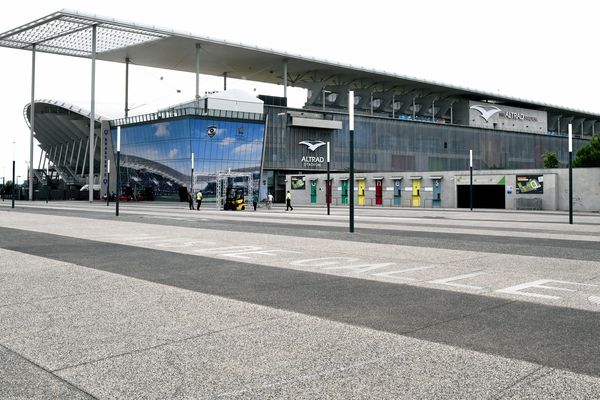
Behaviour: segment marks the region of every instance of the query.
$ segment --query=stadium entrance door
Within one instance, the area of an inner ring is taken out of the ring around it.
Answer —
[[[473,185],[473,208],[505,209],[505,185]],[[470,200],[469,191],[470,185],[457,185],[457,208],[470,208]]]

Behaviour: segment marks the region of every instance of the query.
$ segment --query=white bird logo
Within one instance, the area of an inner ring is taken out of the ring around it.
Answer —
[[[298,143],[301,144],[302,144],[307,146],[309,150],[314,152],[317,149],[327,143],[320,141],[302,141]]]
[[[502,111],[502,110],[497,107],[493,106],[488,106],[489,109],[487,111],[483,106],[479,106],[475,105],[470,107],[470,109],[474,109],[480,112],[481,113],[481,117],[487,122],[489,122],[489,119],[495,114]]]

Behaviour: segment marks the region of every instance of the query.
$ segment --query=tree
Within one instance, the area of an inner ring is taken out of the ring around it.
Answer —
[[[560,163],[557,156],[555,152],[552,152],[548,151],[543,154],[543,158],[544,168],[558,168],[560,167]]]
[[[13,182],[9,180],[10,181],[6,181],[5,185],[0,188],[0,193],[3,197],[6,196],[11,195],[12,193]]]
[[[600,136],[596,135],[591,140],[587,145],[581,147],[577,152],[576,158],[573,163],[573,167],[600,167]]]

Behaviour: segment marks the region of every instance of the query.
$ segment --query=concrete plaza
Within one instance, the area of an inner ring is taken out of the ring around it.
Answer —
[[[204,203],[200,211],[190,211],[184,203],[124,203],[119,217],[114,216],[114,204],[78,202],[36,203],[18,202],[14,210],[6,200],[0,206],[0,398],[307,398],[381,398],[600,399],[600,214],[575,214],[575,225],[569,225],[566,213],[362,208],[356,210],[356,233],[348,233],[348,209],[334,207],[328,217],[324,208],[295,207],[292,213],[280,207],[241,212],[222,212]]]

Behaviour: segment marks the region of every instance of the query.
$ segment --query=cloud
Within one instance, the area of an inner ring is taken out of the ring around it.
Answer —
[[[233,150],[233,153],[238,154],[247,153],[251,153],[256,152],[262,150],[262,141],[260,140],[255,140],[251,142],[241,145],[237,147]]]
[[[157,137],[165,137],[170,135],[169,129],[167,124],[159,124],[154,135]]]
[[[232,137],[225,137],[219,144],[222,146],[227,146],[231,144],[236,142],[236,139]]]
[[[170,150],[168,154],[168,158],[173,159],[177,157],[178,153],[178,149],[174,148]]]

